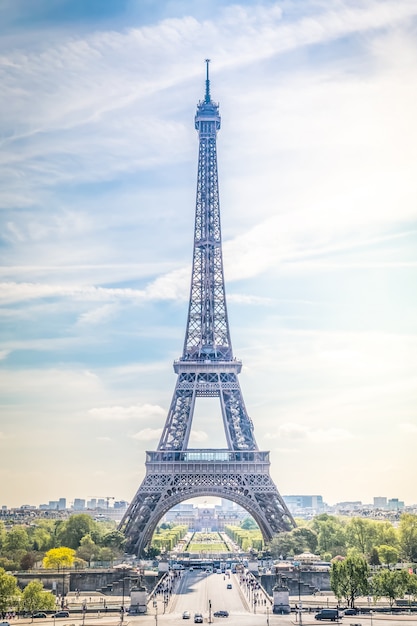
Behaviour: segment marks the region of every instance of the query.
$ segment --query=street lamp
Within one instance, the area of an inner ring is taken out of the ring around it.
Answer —
[[[63,567],[62,572],[62,588],[61,605],[61,609],[64,609],[65,607],[65,571]]]
[[[299,622],[300,626],[302,625],[302,612],[301,591],[301,564],[302,563],[298,562],[293,564],[298,568],[298,597],[299,601],[298,606]]]
[[[269,626],[269,607],[267,604],[266,608],[267,618],[267,626]]]
[[[155,626],[158,626],[158,609],[157,602],[155,599],[153,602],[153,606],[155,609]]]

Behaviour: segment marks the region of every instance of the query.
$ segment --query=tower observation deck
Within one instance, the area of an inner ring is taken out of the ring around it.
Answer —
[[[217,134],[221,125],[219,105],[212,100],[210,93],[209,60],[206,60],[205,98],[198,103],[194,123],[199,137],[199,147],[192,273],[186,332],[182,355],[174,364],[177,380],[164,428],[156,451],[146,453],[146,475],[119,526],[127,538],[127,550],[140,555],[150,542],[157,523],[168,510],[181,501],[200,496],[216,496],[234,501],[247,510],[257,522],[266,541],[270,540],[274,534],[294,527],[295,523],[269,474],[269,452],[259,451],[254,435],[253,423],[246,410],[238,379],[242,364],[233,355],[227,311],[223,265],[217,159]],[[195,405],[197,397],[219,397],[227,449],[193,449],[188,447]]]

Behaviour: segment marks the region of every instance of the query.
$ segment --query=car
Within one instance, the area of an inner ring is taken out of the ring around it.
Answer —
[[[55,618],[68,618],[70,614],[69,615],[69,611],[64,610],[60,610],[62,611],[59,611],[52,616]]]
[[[10,623],[7,621],[0,621],[0,626],[10,626]]]
[[[356,608],[348,608],[343,611],[343,613],[344,615],[349,616],[357,615],[359,612],[360,611]]]
[[[195,613],[194,618],[194,623],[203,623],[203,617],[201,613]]]
[[[41,618],[47,618],[47,617],[46,613],[42,612],[37,612],[32,615],[32,618],[36,619]]]
[[[182,615],[182,618],[185,619],[190,619],[191,616],[189,611],[184,611]]]
[[[232,584],[230,583],[227,584],[227,589],[232,589]]]
[[[327,620],[334,621],[339,620],[340,615],[338,609],[322,609],[322,610],[318,612],[315,616],[316,621],[317,620]]]
[[[219,610],[213,613],[214,617],[228,617],[229,615],[228,611],[224,610]]]

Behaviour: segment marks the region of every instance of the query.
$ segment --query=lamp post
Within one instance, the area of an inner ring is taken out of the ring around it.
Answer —
[[[267,604],[266,608],[267,618],[266,623],[267,621],[267,626],[269,626],[270,622],[269,621],[269,607]]]
[[[155,626],[158,626],[158,609],[157,602],[155,599],[153,602],[153,605],[155,609]]]
[[[298,597],[299,601],[298,606],[299,622],[300,626],[302,625],[302,612],[301,591],[301,563],[297,561],[296,565],[298,569]]]
[[[65,571],[63,567],[62,572],[62,588],[61,605],[61,609],[64,609],[65,607]]]

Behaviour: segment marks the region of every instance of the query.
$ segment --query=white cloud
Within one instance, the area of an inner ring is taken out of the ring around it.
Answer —
[[[341,428],[316,429],[299,424],[293,423],[284,423],[278,427],[276,432],[267,434],[265,439],[277,439],[281,440],[285,443],[286,440],[306,440],[313,443],[334,443],[347,441],[353,439],[353,435],[348,430]]]
[[[162,433],[162,428],[157,429],[145,428],[133,435],[132,434],[132,438],[141,441],[151,441],[158,440],[160,437]]]
[[[198,430],[192,430],[190,434],[190,442],[193,443],[202,443],[208,440],[208,435],[206,432]]]
[[[156,405],[145,404],[126,407],[118,406],[105,407],[97,408],[93,408],[88,411],[89,416],[95,419],[100,420],[120,421],[123,420],[151,420],[156,417],[165,416],[166,412],[164,409]]]
[[[80,315],[78,322],[78,324],[83,325],[93,325],[108,321],[113,318],[118,310],[118,307],[112,304],[108,304],[88,311]]]

